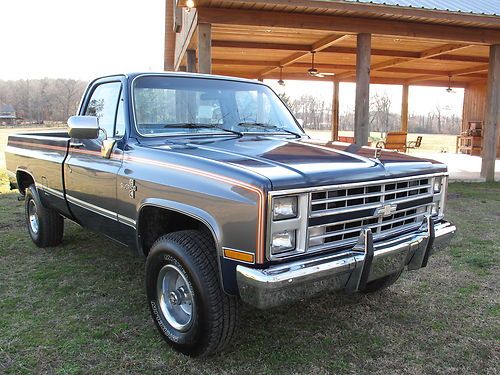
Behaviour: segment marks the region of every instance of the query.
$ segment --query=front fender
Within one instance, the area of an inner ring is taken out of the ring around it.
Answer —
[[[233,294],[237,293],[237,287],[234,272],[230,272],[233,277],[224,277],[222,261],[223,261],[222,248],[222,232],[220,227],[214,217],[207,212],[196,207],[174,201],[158,198],[148,198],[141,202],[136,218],[137,228],[140,226],[140,215],[143,208],[148,207],[156,207],[177,212],[191,217],[206,226],[212,234],[216,249],[219,278],[224,291],[229,294]],[[138,249],[141,249],[140,240],[138,235],[139,231],[137,231],[136,240]]]

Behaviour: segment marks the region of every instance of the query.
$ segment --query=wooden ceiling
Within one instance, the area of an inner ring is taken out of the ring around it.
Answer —
[[[275,4],[274,8],[261,2],[255,2],[251,10],[247,10],[249,2],[233,1],[200,1],[197,5],[199,23],[209,21],[212,25],[212,70],[214,74],[264,79],[279,79],[281,74],[282,79],[355,81],[356,49],[356,32],[351,31],[349,23],[333,22],[328,26],[326,15],[340,13],[330,9],[323,9],[322,16],[306,16],[313,8],[295,7],[289,10],[285,4]],[[488,30],[476,27],[485,24],[479,17],[467,19],[454,28],[435,24],[443,21],[449,24],[460,23],[453,17],[442,21],[426,19],[426,24],[415,24],[415,15],[409,15],[412,21],[406,24],[398,21],[396,31],[391,30],[389,21],[380,21],[380,27],[371,24],[372,36],[371,83],[447,86],[450,80],[453,87],[465,87],[471,83],[487,80],[489,44],[496,41],[500,42],[500,17],[492,18],[499,22],[497,27],[490,22]],[[336,74],[319,78],[308,75],[307,71],[311,66],[311,51],[315,51],[315,67],[321,72]],[[342,15],[348,21],[359,22],[360,18],[354,18],[344,9]],[[304,11],[303,18],[291,19],[289,28],[285,26],[290,18]],[[467,31],[468,25],[472,25],[470,33],[461,37],[458,32]],[[196,37],[192,37],[189,48],[196,49]],[[434,29],[437,36],[429,34]],[[256,23],[251,22],[253,14]],[[402,18],[393,14],[392,18]],[[316,19],[318,27],[314,27]]]

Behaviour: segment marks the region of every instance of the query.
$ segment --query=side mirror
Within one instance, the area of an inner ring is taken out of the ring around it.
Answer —
[[[84,139],[94,139],[98,138],[99,134],[99,129],[98,118],[94,116],[71,116],[68,120],[68,133],[71,138]]]
[[[297,119],[297,121],[302,128],[304,124],[304,120],[302,119]]]

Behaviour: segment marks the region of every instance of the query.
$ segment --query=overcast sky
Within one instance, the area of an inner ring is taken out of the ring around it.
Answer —
[[[164,20],[164,0],[86,0],[82,2],[67,0],[0,0],[0,13],[2,17],[0,23],[0,79],[39,78],[72,78],[88,80],[100,75],[132,71],[161,71],[163,66]],[[411,87],[410,92],[410,112],[421,113],[433,112],[437,104],[444,108],[448,108],[448,113],[462,114],[463,89],[456,89],[451,95],[442,88],[433,88]],[[332,100],[332,83],[288,81],[285,89],[289,95],[296,97],[304,93],[314,94],[325,100]],[[399,112],[401,105],[401,86],[371,85],[371,93],[387,92],[391,99],[393,112]],[[341,85],[340,107],[341,113],[354,107],[355,85],[346,83]],[[267,81],[278,91],[284,90],[274,81]]]
[[[61,0],[0,0],[0,20],[0,79],[37,78],[75,78],[88,80],[97,75],[127,71],[144,70],[163,70],[164,12],[164,0],[87,0],[83,1]]]

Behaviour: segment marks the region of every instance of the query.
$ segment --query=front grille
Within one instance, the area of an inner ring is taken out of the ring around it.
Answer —
[[[310,210],[308,232],[308,252],[324,250],[332,248],[342,249],[354,246],[363,228],[371,228],[375,241],[388,238],[395,235],[413,231],[419,228],[425,215],[431,212],[431,207],[433,196],[432,178],[414,178],[409,180],[371,183],[361,186],[343,187],[314,192],[310,193]],[[390,210],[379,214],[380,210],[384,211],[384,209]]]

